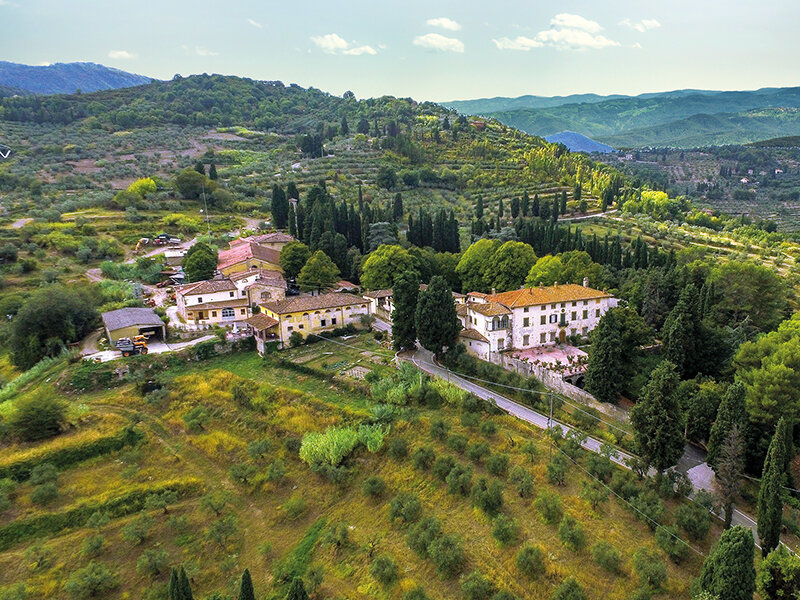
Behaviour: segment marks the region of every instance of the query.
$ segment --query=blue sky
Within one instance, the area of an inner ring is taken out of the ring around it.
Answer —
[[[77,61],[92,61],[159,78],[203,72],[230,74],[311,86],[337,94],[351,89],[359,98],[387,94],[437,101],[491,96],[550,95],[591,92],[631,94],[684,88],[731,89],[800,85],[800,73],[795,64],[800,45],[795,29],[800,19],[800,2],[785,0],[740,1],[696,0],[495,1],[490,2],[346,0],[342,1],[168,0],[0,0],[0,59],[31,64]]]

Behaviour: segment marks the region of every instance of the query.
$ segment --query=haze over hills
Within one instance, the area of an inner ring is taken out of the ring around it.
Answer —
[[[130,87],[150,83],[152,78],[89,62],[57,63],[45,66],[34,66],[4,61],[0,61],[0,97],[11,94],[2,92],[4,88],[13,88],[39,94],[74,93],[79,90],[85,92]]]
[[[598,100],[603,97],[590,97],[581,101],[567,103],[568,98],[581,98],[581,96],[551,99],[558,104],[542,106],[542,101],[529,98],[473,100],[468,105],[478,114],[495,118],[504,123],[535,135],[547,136],[566,131],[573,131],[615,146],[704,145],[723,143],[744,143],[775,136],[792,134],[779,129],[787,124],[786,116],[745,114],[755,109],[800,108],[800,88],[764,88],[752,91],[721,91],[683,90],[630,97],[614,97]],[[699,115],[729,115],[721,119],[727,124],[715,126],[706,118]],[[515,104],[508,100],[517,100],[516,105],[533,104],[526,108],[490,110],[503,104],[502,99],[507,107]],[[452,108],[457,103],[445,103]]]
[[[614,148],[608,145],[600,143],[578,133],[566,131],[564,132],[545,137],[546,141],[553,143],[560,143],[566,146],[570,151],[592,153],[596,152],[601,153],[607,153],[614,152]]]

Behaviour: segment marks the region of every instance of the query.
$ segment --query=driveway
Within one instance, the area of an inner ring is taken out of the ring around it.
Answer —
[[[184,342],[172,343],[167,343],[159,340],[155,340],[148,343],[148,354],[158,354],[179,351],[209,340],[216,339],[217,335],[207,335],[196,339]],[[121,352],[117,350],[108,350],[84,356],[88,360],[100,359],[100,362],[106,362],[123,358]]]

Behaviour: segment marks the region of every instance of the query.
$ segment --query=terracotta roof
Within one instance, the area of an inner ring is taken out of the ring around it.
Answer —
[[[556,286],[527,288],[491,295],[487,299],[492,302],[499,302],[511,308],[571,301],[604,298],[610,298],[611,295],[605,292],[575,284],[560,284]]]
[[[287,289],[287,285],[282,273],[272,270],[266,270],[260,269],[256,270],[252,269],[251,270],[233,273],[228,277],[235,282],[255,275],[259,276],[251,285],[258,283],[269,286],[275,287],[279,287],[283,289]]]
[[[248,242],[239,244],[229,249],[219,253],[218,264],[218,269],[221,270],[244,261],[250,258],[255,258],[274,265],[280,266],[280,253],[276,250],[248,241]]]
[[[272,232],[272,233],[257,235],[244,238],[238,238],[229,242],[230,248],[251,242],[256,243],[288,243],[297,240],[292,236],[282,232]]]
[[[189,295],[206,294],[227,291],[234,291],[238,289],[229,278],[219,279],[206,280],[189,284],[177,289],[176,293],[183,295]]]
[[[457,304],[456,307],[456,311],[458,316],[465,317],[467,316],[467,314],[469,306],[466,304]]]
[[[241,298],[237,299],[232,299],[188,305],[184,308],[188,311],[211,310],[226,308],[244,308],[249,306],[247,298]]]
[[[375,290],[366,292],[362,295],[369,298],[376,298],[374,299],[381,298],[390,297],[394,294],[392,289],[383,289],[381,290]]]
[[[261,331],[269,329],[279,323],[278,321],[262,313],[259,313],[243,321],[256,330]]]
[[[483,298],[487,298],[488,294],[483,293],[479,292],[470,292],[466,295],[469,297]]]
[[[304,312],[322,309],[342,307],[344,306],[365,304],[366,301],[362,298],[351,294],[334,292],[325,294],[313,296],[294,296],[280,301],[264,303],[262,306],[266,309],[278,314],[284,314],[296,312]]]
[[[458,335],[465,338],[479,341],[488,343],[488,339],[486,338],[476,330],[472,329],[463,329]]]
[[[469,303],[468,308],[485,316],[494,316],[498,315],[511,314],[512,311],[506,306],[499,302],[489,302],[485,303]]]
[[[346,280],[341,280],[336,282],[333,287],[337,289],[355,289],[359,286],[355,284]]]

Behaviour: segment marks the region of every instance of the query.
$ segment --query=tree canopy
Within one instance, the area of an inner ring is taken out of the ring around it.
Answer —
[[[414,270],[414,260],[408,251],[398,245],[383,245],[369,255],[362,265],[361,284],[367,289],[386,289],[393,287],[395,278],[401,274]]]
[[[323,290],[331,288],[340,278],[340,273],[339,269],[333,261],[323,252],[319,250],[313,253],[301,270],[297,278],[297,282],[301,289],[305,291],[314,290]]]

